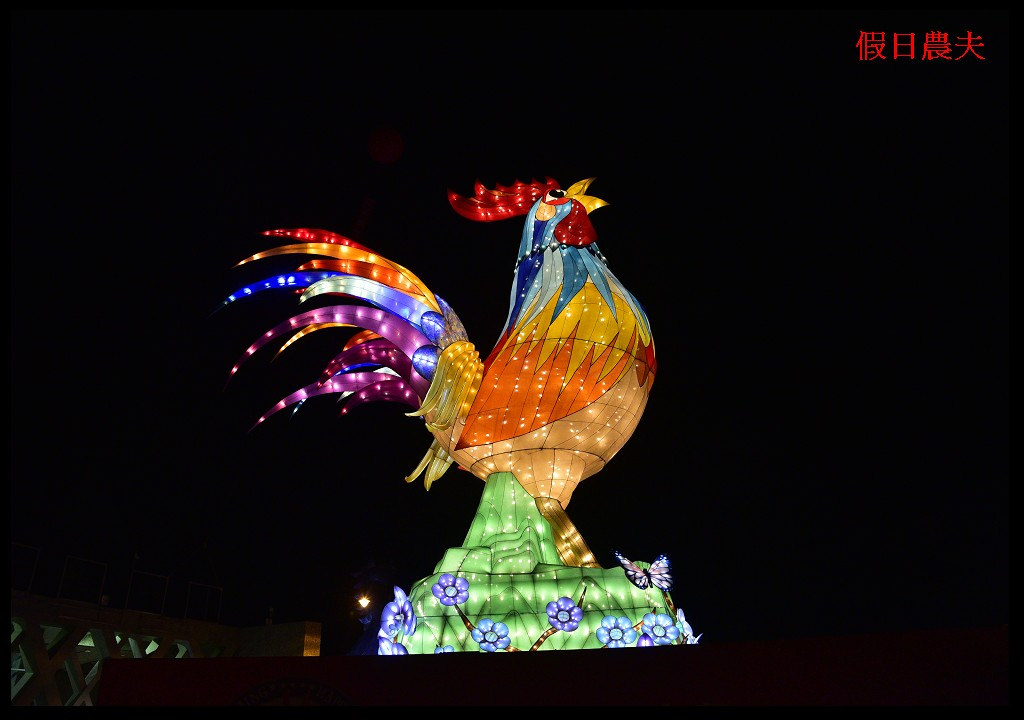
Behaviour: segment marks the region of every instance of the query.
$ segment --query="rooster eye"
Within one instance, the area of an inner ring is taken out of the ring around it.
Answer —
[[[565,191],[561,189],[554,189],[549,191],[544,198],[545,202],[549,202],[563,198],[565,195]]]

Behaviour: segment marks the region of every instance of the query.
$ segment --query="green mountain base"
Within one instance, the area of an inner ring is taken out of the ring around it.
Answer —
[[[649,612],[670,613],[671,597],[652,587],[642,591],[630,582],[621,568],[577,567],[563,564],[555,544],[560,541],[534,501],[511,472],[499,472],[488,477],[478,509],[462,547],[449,548],[432,573],[415,583],[408,594],[418,621],[414,635],[400,639],[410,654],[433,653],[436,647],[451,645],[458,651],[482,651],[456,608],[445,606],[432,594],[432,587],[445,572],[466,579],[470,584],[468,600],[460,606],[468,621],[474,625],[486,618],[508,625],[512,648],[528,651],[551,626],[547,611],[548,603],[568,596],[585,611],[578,628],[571,632],[559,631],[547,637],[537,650],[602,648],[595,634],[605,616],[627,617],[634,626]]]

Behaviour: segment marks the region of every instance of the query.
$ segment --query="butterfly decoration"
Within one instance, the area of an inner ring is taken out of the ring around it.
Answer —
[[[656,588],[669,593],[674,585],[670,562],[667,556],[663,554],[657,557],[648,569],[641,568],[617,551],[614,552],[615,556],[630,581],[641,590],[645,590],[652,585]]]
[[[694,636],[692,628],[686,619],[683,611],[681,608],[676,611],[676,627],[680,629],[681,635],[685,644],[698,644],[703,634]]]

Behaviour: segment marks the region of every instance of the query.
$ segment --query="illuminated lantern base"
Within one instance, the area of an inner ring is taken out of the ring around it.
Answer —
[[[415,583],[408,594],[419,623],[414,635],[403,640],[409,654],[432,653],[439,647],[452,646],[455,651],[487,651],[473,635],[472,629],[488,619],[508,627],[509,646],[498,650],[513,651],[602,648],[597,632],[606,616],[625,617],[638,627],[646,613],[676,614],[669,595],[653,587],[642,591],[629,581],[620,567],[606,569],[594,566],[568,565],[562,559],[573,542],[586,547],[562,511],[563,522],[551,524],[542,512],[546,499],[533,499],[509,471],[489,475],[473,522],[462,547],[449,548],[431,575]],[[553,632],[547,607],[561,598],[569,598],[584,611],[577,628]],[[431,590],[445,573],[464,578],[469,582],[468,601],[446,607]]]

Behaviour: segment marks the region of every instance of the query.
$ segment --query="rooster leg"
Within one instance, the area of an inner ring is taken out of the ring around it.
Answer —
[[[535,502],[542,516],[549,522],[556,537],[556,548],[562,561],[569,566],[601,568],[600,564],[596,560],[594,555],[558,500],[538,497]]]

